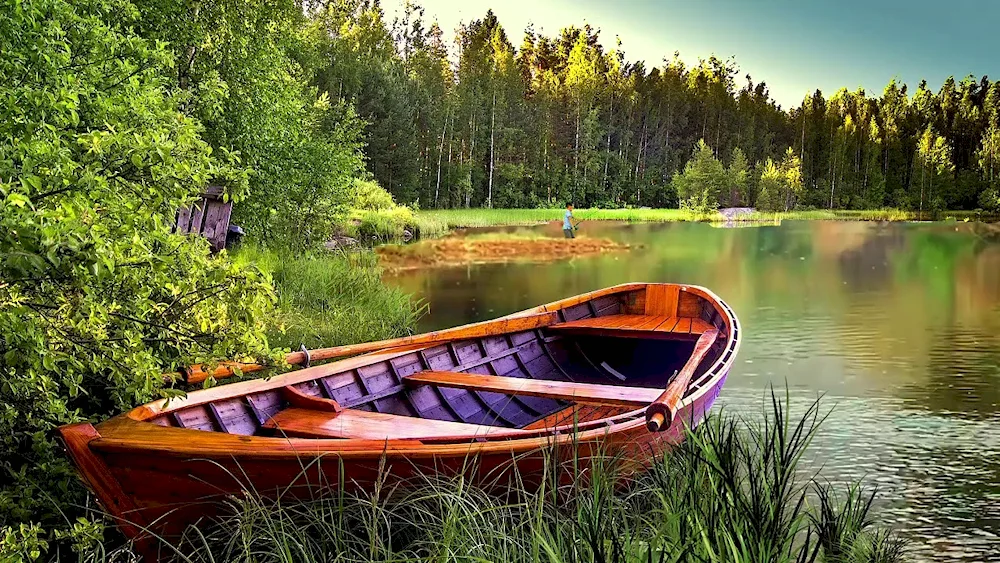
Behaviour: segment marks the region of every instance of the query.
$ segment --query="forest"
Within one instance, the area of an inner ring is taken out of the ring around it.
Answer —
[[[813,92],[796,108],[780,108],[769,96],[766,82],[742,75],[735,61],[709,57],[687,67],[676,52],[659,66],[628,60],[621,41],[610,42],[589,26],[568,26],[552,37],[527,29],[519,42],[491,12],[458,28],[453,39],[412,3],[398,21],[386,22],[377,6],[360,3],[310,11],[313,21],[323,21],[336,48],[314,84],[333,98],[350,101],[363,121],[368,169],[398,200],[425,208],[470,207],[535,207],[572,200],[578,205],[677,207],[689,192],[673,181],[693,158],[712,183],[710,203],[721,205],[758,205],[764,209],[813,208],[850,209],[893,207],[918,211],[949,209],[997,209],[1000,148],[1000,84],[983,77],[949,78],[935,93],[925,81],[912,88],[891,80],[881,94],[862,91]]]

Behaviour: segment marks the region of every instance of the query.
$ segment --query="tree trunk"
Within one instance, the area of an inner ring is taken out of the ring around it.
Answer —
[[[491,114],[490,149],[490,159],[488,183],[487,208],[492,208],[492,200],[493,184],[495,160],[495,125],[496,117],[495,113],[496,107],[496,93],[494,90]]]
[[[602,188],[607,187],[607,181],[609,165],[611,153],[610,149],[611,143],[612,129],[614,106],[614,96],[612,96],[610,102],[608,129],[606,148],[606,155],[602,181]]]
[[[439,152],[437,164],[436,184],[434,198],[434,207],[437,208],[439,201],[439,194],[441,185],[442,165],[444,144],[449,122],[450,112],[446,109],[446,113],[439,146]]]
[[[576,194],[576,190],[578,186],[579,154],[580,122],[580,107],[578,103],[577,109],[575,137],[574,144],[574,164],[573,187],[570,200],[575,200]]]

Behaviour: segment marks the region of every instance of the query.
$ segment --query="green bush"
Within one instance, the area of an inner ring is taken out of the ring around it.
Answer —
[[[230,195],[241,196],[246,182],[200,139],[200,125],[178,111],[176,99],[164,95],[169,59],[159,45],[140,39],[127,30],[139,17],[129,4],[110,0],[5,2],[0,15],[0,151],[0,473],[1,560],[39,557],[91,546],[101,530],[85,520],[86,493],[49,434],[58,425],[107,416],[156,397],[177,393],[164,388],[160,373],[184,364],[228,358],[265,359],[271,355],[263,324],[274,302],[267,276],[253,268],[237,268],[224,256],[211,258],[206,240],[170,235],[168,224],[175,212],[211,181],[229,178]]]
[[[979,204],[981,208],[988,212],[995,212],[1000,211],[1000,192],[995,187],[982,192],[979,197]]]
[[[385,190],[374,180],[356,180],[353,185],[353,189],[350,198],[350,207],[353,209],[369,211],[378,211],[390,209],[397,206],[391,194]]]

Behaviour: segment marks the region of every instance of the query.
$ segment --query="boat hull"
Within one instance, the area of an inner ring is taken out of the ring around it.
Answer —
[[[244,382],[191,393],[185,405],[149,404],[95,426],[85,423],[64,427],[59,431],[82,477],[120,527],[148,557],[154,557],[159,545],[151,537],[170,538],[226,509],[224,500],[252,493],[267,498],[312,498],[338,490],[370,491],[377,483],[400,483],[428,476],[465,476],[482,485],[502,487],[516,480],[522,488],[536,486],[551,463],[572,460],[577,470],[584,470],[595,455],[612,456],[622,463],[623,476],[646,467],[660,453],[683,440],[686,431],[704,418],[720,393],[739,347],[739,325],[730,309],[706,289],[690,289],[715,307],[706,316],[727,333],[716,349],[713,364],[702,369],[667,428],[657,433],[647,430],[644,409],[571,405],[539,422],[535,434],[507,439],[397,439],[375,440],[313,439],[210,432],[167,426],[165,415],[169,409],[192,408],[236,388],[245,394],[281,384],[307,381],[314,373],[327,373],[414,354],[413,349],[393,349],[283,375],[266,382]],[[545,421],[576,412],[578,428],[554,430]],[[533,309],[565,311],[587,301],[585,295]],[[640,283],[596,292],[590,296],[639,291]]]

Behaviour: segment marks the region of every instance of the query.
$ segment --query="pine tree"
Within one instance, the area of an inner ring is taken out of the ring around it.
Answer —
[[[750,200],[749,186],[750,182],[750,177],[749,164],[743,151],[737,146],[733,151],[730,164],[727,173],[728,193],[724,194],[723,200],[722,204],[735,207],[747,205]]]
[[[784,176],[778,166],[771,159],[767,159],[762,170],[757,198],[755,204],[757,209],[761,211],[772,212],[783,211],[783,206],[782,197]]]
[[[695,209],[717,208],[720,196],[727,181],[727,175],[722,163],[716,159],[711,149],[704,140],[700,140],[683,172],[673,178],[673,185],[680,201]]]

